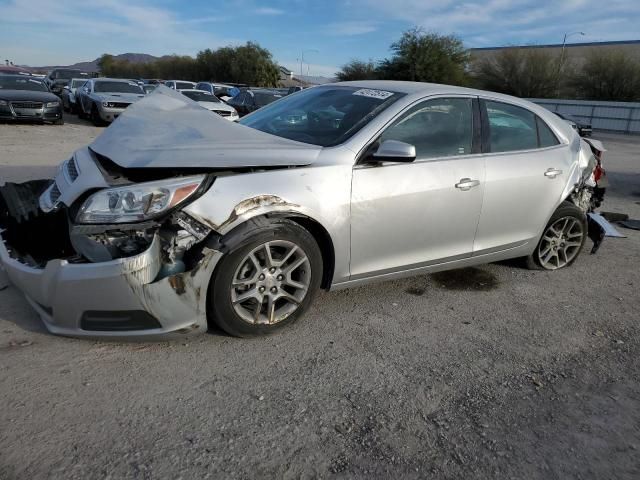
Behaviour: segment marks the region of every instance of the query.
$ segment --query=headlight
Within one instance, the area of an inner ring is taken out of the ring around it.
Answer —
[[[105,107],[112,108],[116,105],[112,102],[102,102],[102,105]]]
[[[76,218],[77,223],[94,224],[133,223],[148,220],[156,217],[187,200],[199,187],[206,177],[202,175],[144,183],[102,190],[90,196],[81,207]]]
[[[51,107],[55,107],[59,106],[59,102],[58,101],[55,101],[51,102],[47,102],[45,105],[45,107],[49,108]]]
[[[8,104],[8,102],[4,100],[0,100],[0,106],[7,106]]]

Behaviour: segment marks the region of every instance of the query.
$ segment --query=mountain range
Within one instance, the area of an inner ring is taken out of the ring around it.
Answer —
[[[98,64],[99,58],[92,61],[79,62],[71,65],[59,65],[53,66],[31,67],[34,70],[50,70],[56,68],[70,68],[77,69],[88,72],[94,72],[98,71]],[[149,63],[157,60],[162,57],[157,57],[152,55],[141,53],[123,53],[125,54],[113,55],[114,59],[119,60],[125,60],[134,63]]]

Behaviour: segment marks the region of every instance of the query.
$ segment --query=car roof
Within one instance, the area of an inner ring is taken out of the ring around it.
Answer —
[[[14,78],[27,79],[33,81],[38,81],[42,83],[43,83],[43,79],[39,77],[34,77],[29,75],[13,74],[4,74],[3,73],[2,78]]]
[[[207,91],[198,89],[180,89],[178,90],[182,93],[187,92],[196,92],[205,94],[213,97],[214,95]]]
[[[133,83],[137,83],[136,81],[128,79],[117,78],[103,77],[97,77],[99,78],[94,78],[89,80],[98,81],[107,81],[114,82]]]

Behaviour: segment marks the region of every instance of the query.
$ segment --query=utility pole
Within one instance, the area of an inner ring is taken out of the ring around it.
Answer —
[[[563,65],[564,63],[566,44],[568,38],[574,35],[580,35],[584,37],[585,33],[580,31],[575,31],[577,32],[565,33],[564,36],[562,46],[561,53],[558,66],[557,79],[557,97],[561,96],[560,95],[560,83]]]

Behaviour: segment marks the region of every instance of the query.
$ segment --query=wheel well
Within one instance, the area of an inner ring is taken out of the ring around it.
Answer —
[[[335,266],[335,250],[330,235],[324,227],[316,221],[308,217],[302,216],[284,216],[288,219],[297,223],[312,234],[319,246],[323,262],[323,276],[320,287],[326,290],[330,288],[333,277]]]

